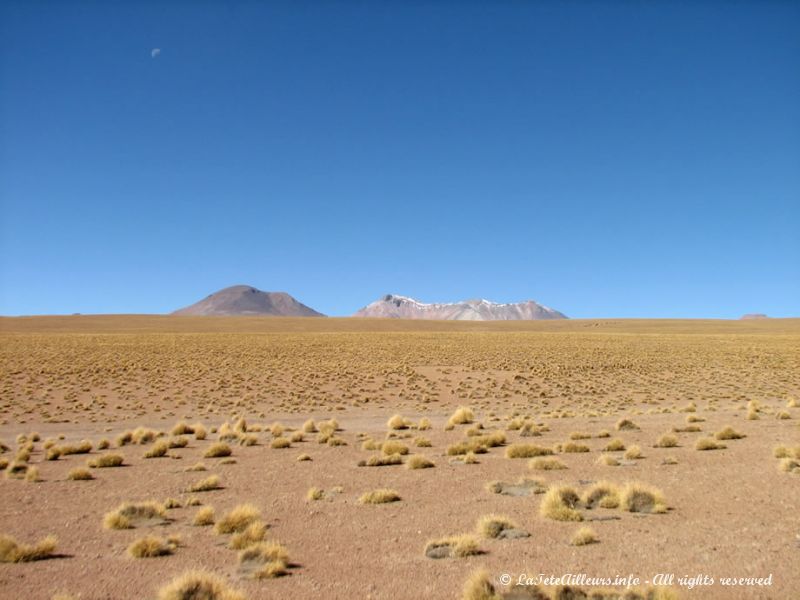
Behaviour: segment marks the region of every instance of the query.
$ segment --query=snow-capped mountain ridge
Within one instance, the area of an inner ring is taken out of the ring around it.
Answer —
[[[483,299],[474,299],[451,303],[425,303],[410,297],[392,294],[388,294],[360,310],[353,316],[364,317],[415,319],[465,320],[523,320],[562,319],[567,317],[559,312],[530,300],[517,303],[498,303]]]

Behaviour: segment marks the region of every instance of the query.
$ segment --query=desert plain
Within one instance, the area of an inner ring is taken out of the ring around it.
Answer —
[[[12,600],[235,599],[428,599],[496,600],[502,598],[798,599],[800,588],[800,319],[741,321],[579,320],[481,323],[319,318],[169,317],[134,315],[1,318],[0,326],[0,598]],[[637,586],[597,585],[588,580],[537,580],[566,574],[591,578],[638,578]]]

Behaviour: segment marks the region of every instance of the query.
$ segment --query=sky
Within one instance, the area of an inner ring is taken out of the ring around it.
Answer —
[[[326,315],[347,315],[389,292],[432,302],[485,298],[503,303],[532,299],[577,318],[735,318],[752,311],[777,317],[800,316],[800,2],[618,1],[291,1],[279,2],[0,0],[0,315],[92,313],[164,313],[192,303],[216,290],[236,283],[285,292]]]

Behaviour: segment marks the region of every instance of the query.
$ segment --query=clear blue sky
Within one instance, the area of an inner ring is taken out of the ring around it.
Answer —
[[[471,1],[98,2],[3,0],[0,7],[0,314],[165,312],[191,303],[219,288],[244,282],[266,290],[283,290],[323,313],[345,316],[387,292],[434,302],[480,297],[501,301],[533,299],[576,317],[737,317],[746,311],[800,317],[800,2],[571,2]]]

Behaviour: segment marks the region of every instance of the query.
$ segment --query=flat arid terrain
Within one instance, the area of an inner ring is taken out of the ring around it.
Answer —
[[[527,322],[456,322],[359,319],[117,316],[0,318],[0,562],[0,599],[37,600],[337,598],[385,600],[538,598],[763,599],[792,600],[800,595],[800,319],[729,321],[570,320]]]

